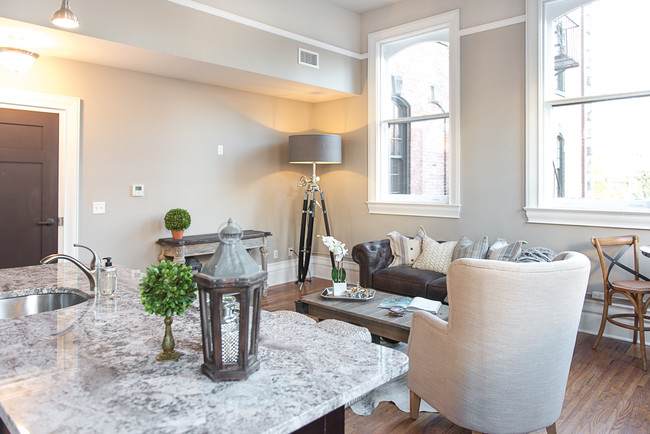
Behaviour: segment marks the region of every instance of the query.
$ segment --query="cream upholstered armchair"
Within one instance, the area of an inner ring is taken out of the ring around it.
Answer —
[[[472,431],[496,433],[528,432],[544,428],[555,433],[555,423],[560,415],[591,264],[585,255],[575,252],[562,252],[552,262],[536,263],[520,263],[473,259],[460,259],[452,263],[448,272],[448,288],[450,309],[449,322],[445,322],[428,313],[416,312],[413,317],[407,351],[410,359],[408,386],[411,392],[411,418],[417,419],[421,398],[454,423]]]

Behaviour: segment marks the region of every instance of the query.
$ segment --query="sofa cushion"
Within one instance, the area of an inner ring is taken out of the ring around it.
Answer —
[[[498,238],[490,247],[487,255],[487,259],[493,260],[508,261],[512,261],[516,260],[521,253],[522,245],[528,243],[523,240],[519,240],[515,242],[509,244],[504,238]]]
[[[412,265],[421,253],[421,244],[422,240],[426,235],[424,228],[421,225],[415,237],[411,238],[403,235],[396,231],[391,232],[387,235],[390,241],[391,250],[394,257],[393,262],[388,266],[391,267],[402,265]]]
[[[416,269],[405,265],[390,267],[379,270],[374,273],[372,279],[372,288],[378,290],[396,293],[401,295],[415,297],[415,296],[426,297],[426,288],[428,283],[445,276],[441,273],[425,270]]]
[[[447,295],[447,276],[443,276],[429,282],[426,287],[426,298],[440,301],[444,301]]]
[[[422,241],[422,252],[415,262],[413,264],[413,268],[425,270],[435,271],[446,275],[448,270],[457,241],[452,241],[441,243],[439,243],[426,235]]]
[[[464,236],[458,241],[452,256],[452,261],[461,258],[470,258],[485,259],[488,251],[488,237],[484,235],[480,240],[473,242]]]

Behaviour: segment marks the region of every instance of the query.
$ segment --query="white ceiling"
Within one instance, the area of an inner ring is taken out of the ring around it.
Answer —
[[[366,12],[384,7],[389,5],[397,3],[404,0],[325,0],[334,4],[357,13],[362,14]]]

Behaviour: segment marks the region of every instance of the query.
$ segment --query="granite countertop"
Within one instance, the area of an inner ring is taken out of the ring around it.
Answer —
[[[0,320],[0,339],[3,349],[0,356],[0,417],[12,433],[26,428],[32,434],[54,432],[154,432],[159,433],[190,432],[292,432],[407,371],[407,355],[388,348],[343,337],[310,325],[297,325],[279,314],[263,311],[260,328],[259,355],[261,368],[244,381],[214,383],[199,370],[202,362],[200,319],[197,307],[190,307],[184,316],[175,316],[172,327],[177,350],[183,354],[177,362],[157,362],[155,356],[160,352],[164,329],[163,318],[145,313],[139,300],[138,285],[140,276],[138,272],[118,267],[118,289],[114,298],[100,297],[65,309],[18,318]],[[19,293],[57,292],[64,288],[73,288],[88,293],[88,280],[73,264],[65,263],[0,270],[0,298]]]

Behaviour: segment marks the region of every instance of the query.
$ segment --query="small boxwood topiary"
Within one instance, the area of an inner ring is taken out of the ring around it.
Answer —
[[[141,301],[147,313],[168,317],[175,315],[183,315],[196,297],[197,284],[194,282],[190,267],[183,264],[170,261],[163,261],[147,268],[146,275],[142,278],[140,283]]]
[[[188,211],[184,209],[176,208],[168,211],[165,216],[164,219],[166,229],[174,231],[178,231],[185,230],[190,226],[191,222],[191,217]]]

